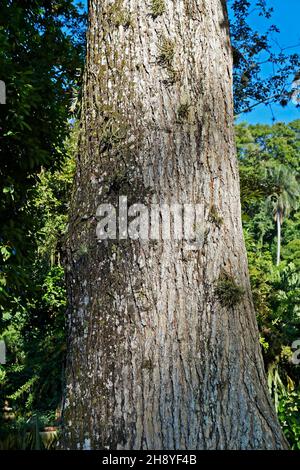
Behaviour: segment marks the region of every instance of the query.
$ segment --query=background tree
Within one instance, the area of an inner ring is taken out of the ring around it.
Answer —
[[[294,174],[286,167],[282,165],[278,165],[268,169],[267,174],[271,179],[275,191],[269,196],[268,201],[272,211],[277,228],[277,252],[276,263],[278,267],[280,262],[281,240],[281,227],[284,217],[288,217],[291,211],[296,209],[299,201],[300,191],[299,184]]]

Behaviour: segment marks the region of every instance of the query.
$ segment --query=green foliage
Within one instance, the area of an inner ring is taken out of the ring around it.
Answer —
[[[46,414],[34,413],[30,418],[21,417],[16,420],[9,422],[1,422],[0,433],[0,450],[54,450],[59,436],[59,432],[55,427],[49,428],[49,423],[56,421],[51,413]]]
[[[298,390],[293,390],[283,393],[279,396],[278,407],[278,415],[284,432],[288,440],[291,444],[291,448],[294,450],[300,450],[300,390],[298,386]]]
[[[275,166],[266,162],[266,178],[270,180],[273,187],[273,193],[268,198],[275,221],[279,217],[282,224],[282,222],[284,217],[288,217],[293,210],[296,210],[299,202],[300,188],[295,174],[292,169],[282,164],[278,164]]]
[[[0,400],[8,399],[17,412],[16,422],[6,426],[6,438],[12,432],[18,441],[16,445],[20,446],[20,428],[24,418],[31,420],[32,413],[37,412],[44,415],[60,406],[62,391],[62,371],[66,346],[64,329],[65,323],[66,297],[64,281],[64,271],[60,263],[60,239],[64,234],[66,227],[66,216],[68,195],[71,187],[74,166],[73,159],[73,146],[68,142],[65,146],[70,154],[64,161],[64,170],[42,170],[35,186],[31,192],[30,208],[31,208],[35,248],[34,259],[26,267],[30,272],[30,283],[26,284],[26,292],[9,303],[9,308],[4,308],[0,326],[0,337],[5,340],[8,354],[7,364],[0,369],[0,379],[1,385]],[[29,432],[26,436],[27,447],[32,445],[34,439]],[[78,134],[75,127],[73,134]]]
[[[62,166],[65,154],[63,143],[69,132],[69,109],[74,91],[77,87],[84,56],[84,35],[85,17],[78,6],[71,0],[63,0],[47,2],[40,0],[21,2],[2,0],[0,6],[0,78],[5,81],[7,93],[6,105],[0,106],[0,125],[1,135],[0,158],[0,302],[7,309],[12,300],[25,290],[30,278],[26,263],[33,260],[35,247],[33,240],[31,202],[31,191],[36,186],[37,176],[42,170],[58,169]]]
[[[74,98],[78,101],[78,82],[83,63],[85,18],[81,6],[71,0],[14,2],[3,0],[0,6],[0,77],[6,82],[7,96],[6,105],[0,107],[1,146],[0,153],[0,338],[5,340],[7,349],[7,364],[0,367],[0,404],[7,398],[13,407],[15,415],[14,422],[1,423],[0,442],[4,437],[18,448],[37,446],[38,434],[27,433],[24,445],[21,429],[28,425],[36,412],[47,416],[48,411],[58,408],[61,398],[61,379],[65,348],[64,321],[66,302],[63,270],[60,263],[60,240],[66,227],[67,198],[74,171],[73,155],[74,139],[68,135],[77,133],[70,125],[70,104],[74,119],[76,108]]]
[[[299,420],[300,368],[291,362],[291,346],[295,340],[299,339],[300,311],[300,289],[299,258],[300,244],[299,179],[300,121],[295,121],[288,124],[279,123],[272,126],[261,125],[249,126],[243,124],[236,126],[237,144],[240,166],[242,203],[244,231],[249,263],[250,277],[253,295],[261,336],[260,341],[262,345],[269,386],[283,429],[293,449],[300,449]],[[282,260],[279,266],[275,266],[276,254],[276,229],[273,218],[279,207],[282,218]]]

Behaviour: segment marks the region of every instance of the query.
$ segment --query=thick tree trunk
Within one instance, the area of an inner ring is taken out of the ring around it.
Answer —
[[[67,249],[67,272],[70,307],[68,321],[69,338],[62,446],[66,448],[171,449],[273,449],[286,447],[267,389],[249,283],[247,263],[241,224],[238,171],[235,151],[232,97],[232,63],[225,0],[187,0],[152,2],[136,0],[92,0],[90,4],[87,58],[77,173],[71,211]],[[152,241],[130,240],[97,241],[95,216],[98,205],[105,202],[117,205],[119,195],[128,195],[128,203],[202,204],[204,208],[199,240],[192,250],[187,242],[173,239]]]
[[[280,263],[281,247],[281,215],[279,209],[276,214],[277,230],[277,260],[276,264],[278,267]]]

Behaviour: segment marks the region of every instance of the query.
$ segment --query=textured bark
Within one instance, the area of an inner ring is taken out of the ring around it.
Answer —
[[[234,139],[232,93],[232,62],[225,0],[165,0],[165,12],[154,16],[150,2],[135,0],[91,0],[90,4],[87,58],[77,172],[71,210],[67,248],[67,275],[70,306],[68,320],[69,339],[64,410],[65,426],[61,445],[65,448],[172,449],[284,449],[286,444],[268,394],[249,282],[247,262],[242,232],[239,195],[239,181]],[[197,250],[190,250],[185,241],[117,241],[97,242],[95,216],[98,203],[109,202],[116,205],[119,195],[127,195],[130,203],[204,203],[203,238]],[[225,272],[227,282],[243,287],[236,299],[224,301],[216,287]]]

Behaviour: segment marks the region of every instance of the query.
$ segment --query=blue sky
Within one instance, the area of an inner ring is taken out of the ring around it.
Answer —
[[[271,19],[268,21],[257,16],[253,16],[252,24],[259,32],[263,32],[268,24],[275,24],[280,30],[279,34],[273,34],[274,38],[282,48],[292,46],[297,46],[288,50],[293,53],[300,53],[300,0],[269,0],[267,4],[275,9]],[[290,121],[296,119],[300,119],[300,109],[290,103],[288,106],[284,108],[278,105],[272,105],[272,111],[268,106],[262,105],[255,108],[252,112],[243,114],[238,120],[246,121],[252,123],[272,123],[273,112],[276,121]],[[277,52],[279,50],[274,41],[274,48]]]
[[[274,38],[282,48],[298,45],[289,51],[293,53],[300,53],[300,0],[268,0],[268,6],[273,7],[274,11],[272,18],[268,21],[253,14],[252,26],[260,32],[264,32],[270,24],[275,24],[280,30],[280,34],[274,34]],[[238,121],[246,121],[250,123],[267,123],[271,124],[274,117],[276,121],[284,121],[288,122],[296,119],[300,119],[300,109],[290,103],[288,106],[284,108],[278,105],[272,105],[272,112],[269,106],[259,105],[249,113],[241,115]],[[278,51],[278,47],[274,41],[274,49]],[[88,0],[81,2],[86,5]],[[254,5],[257,0],[251,0]],[[228,0],[229,7],[232,0]]]

